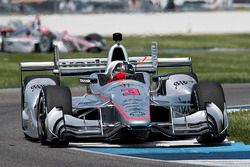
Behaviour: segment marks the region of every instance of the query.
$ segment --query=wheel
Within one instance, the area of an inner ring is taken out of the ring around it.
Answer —
[[[219,112],[224,112],[225,106],[225,98],[223,90],[220,84],[218,83],[199,83],[195,85],[194,86],[192,92],[191,98],[191,102],[194,106],[193,107],[196,111],[201,110],[205,110],[206,108],[206,103],[208,102],[212,102],[218,106],[218,107],[221,111]],[[210,132],[198,137],[197,136],[197,141],[201,144],[221,143],[225,140],[226,136],[226,132],[222,134],[216,134],[216,132]],[[217,128],[215,125],[214,119],[209,115],[208,114],[208,119],[212,128],[216,130]]]
[[[92,48],[88,49],[88,52],[95,53],[96,53],[106,50],[107,46],[106,42],[102,36],[98,34],[94,33],[95,34],[90,34],[85,37],[85,41],[86,40],[93,43],[98,43],[97,46]]]
[[[36,76],[26,76],[22,82],[21,91],[21,120],[22,128],[23,130],[27,129],[27,125],[25,125],[22,115],[22,113],[24,109],[24,99],[26,86],[27,86],[29,82],[35,79],[39,79],[40,78],[45,79],[49,79],[53,81],[54,81],[55,86],[56,85],[60,85],[60,82],[58,77],[56,76],[39,75],[38,75],[34,75]],[[32,140],[33,138],[24,133],[25,137],[28,139],[29,136]],[[37,99],[33,99],[34,101]],[[41,87],[40,88],[41,90]]]
[[[91,47],[93,48],[89,48],[87,51],[87,52],[94,53],[100,53],[102,50],[100,48],[96,47]]]
[[[42,145],[46,145],[49,143],[46,140],[45,124],[46,113],[45,109],[46,111],[46,107],[44,103],[45,103],[45,100],[42,96],[41,99],[39,101],[39,110],[38,110],[39,112],[37,114],[37,125],[38,137]]]
[[[72,115],[72,101],[70,89],[66,87],[58,86],[47,86],[42,89],[40,96],[38,109],[37,120],[38,135],[42,145],[67,145],[68,143],[67,139],[61,140],[57,140],[49,142],[47,140],[45,124],[46,117],[49,112],[55,107],[62,107],[63,109],[63,113]]]
[[[212,102],[218,106],[223,113],[224,109],[225,99],[223,90],[220,84],[218,83],[199,83],[195,85],[194,85],[191,97],[191,100],[195,107],[199,110],[205,110],[206,108],[206,102]]]
[[[4,37],[1,33],[0,35],[1,41],[0,46],[1,44],[1,50],[0,51],[3,52],[5,51],[4,46]]]
[[[90,34],[85,37],[86,40],[91,41],[102,41],[103,39],[104,38],[100,35],[95,33],[91,34]]]

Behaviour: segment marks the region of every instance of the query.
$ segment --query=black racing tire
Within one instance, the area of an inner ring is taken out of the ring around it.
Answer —
[[[94,33],[90,34],[89,33],[86,37],[85,35],[85,39],[88,41],[102,41],[103,39],[103,38],[100,34]]]
[[[207,133],[203,135],[196,138],[197,142],[201,144],[217,144],[221,143],[225,140],[227,135],[225,134],[227,133],[224,133],[218,136],[214,136],[210,133]]]
[[[37,120],[37,126],[38,138],[40,141],[42,145],[46,145],[49,144],[46,140],[47,137],[45,131],[45,120],[46,116],[45,107],[46,109],[45,104],[45,99],[44,97],[40,97],[38,105]]]
[[[72,97],[70,89],[68,87],[56,86],[47,86],[42,89],[40,96],[38,110],[37,118],[38,126],[37,124],[38,130],[38,134],[40,141],[42,145],[60,145],[58,146],[67,145],[69,143],[67,139],[60,141],[58,140],[50,142],[50,143],[46,140],[47,138],[45,131],[45,120],[48,113],[55,107],[62,107],[63,109],[63,113],[66,114],[72,115]]]
[[[3,35],[1,33],[0,36],[2,39],[1,46],[1,50],[0,51],[3,52],[5,51],[4,45],[4,41],[5,39]]]
[[[224,112],[225,105],[225,98],[224,93],[222,87],[219,83],[199,83],[195,85],[194,86],[192,92],[191,98],[191,102],[194,106],[193,107],[197,109],[195,110],[205,110],[206,108],[206,103],[208,102],[212,102],[218,106],[219,107],[221,111],[219,112]],[[226,136],[226,132],[220,135],[212,132],[210,132],[197,137],[197,139],[198,143],[203,144],[210,144],[221,143],[225,140]],[[210,120],[210,121],[214,122],[212,123],[213,125],[215,124],[214,119],[209,116]],[[216,129],[216,127],[214,126],[212,127]]]
[[[107,49],[107,45],[106,41],[101,35],[94,33],[92,34],[90,34],[84,37],[84,39],[88,41],[93,43],[98,42],[102,45],[91,48],[88,49],[87,52],[96,53],[98,53],[106,50]]]
[[[87,51],[87,52],[92,53],[98,53],[102,52],[101,48],[95,47],[91,47],[93,48],[89,48]]]
[[[30,137],[30,136],[25,133],[24,134],[24,138],[29,141],[34,142],[38,142],[39,140],[40,139]]]
[[[220,109],[222,111],[224,111],[225,105],[224,107],[225,102],[225,98],[224,93],[222,87],[219,83],[215,83],[211,82],[212,83],[199,83],[193,86],[192,94],[191,97],[191,101],[198,110],[205,110],[206,108],[206,102],[212,102],[216,104]]]

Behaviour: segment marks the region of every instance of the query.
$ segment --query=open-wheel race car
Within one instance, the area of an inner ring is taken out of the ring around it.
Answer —
[[[161,140],[165,140],[192,137],[196,137],[198,142],[202,144],[223,142],[227,134],[228,123],[224,93],[220,83],[199,83],[196,75],[192,71],[192,63],[190,58],[157,58],[157,42],[152,42],[150,55],[143,57],[129,57],[124,46],[121,44],[122,36],[119,32],[112,35],[115,43],[109,51],[108,58],[91,58],[69,59],[60,59],[57,48],[55,46],[54,61],[48,62],[26,62],[20,63],[21,72],[22,116],[22,127],[26,138],[39,139],[42,144],[55,145],[66,145],[72,141],[78,141],[101,140],[110,142],[129,141],[137,141],[158,140],[156,136],[161,136]],[[60,78],[64,76],[79,76],[79,81],[87,86],[85,95],[72,97],[71,90],[67,87],[60,85]],[[159,68],[167,68],[170,67],[186,67],[189,71],[180,73],[157,74]],[[43,75],[26,76],[23,80],[23,73],[28,71],[51,71],[55,74],[51,76]]]
[[[60,52],[91,52],[93,53],[105,51],[107,50],[107,45],[105,40],[100,34],[94,33],[89,34],[84,37],[71,35],[67,31],[61,32],[56,32],[49,29],[41,25],[41,21],[38,15],[35,20],[28,24],[24,24],[21,20],[13,20],[9,22],[7,26],[0,26],[0,51],[9,52],[22,52],[26,53],[35,52],[49,52],[53,50],[53,44],[57,45]]]

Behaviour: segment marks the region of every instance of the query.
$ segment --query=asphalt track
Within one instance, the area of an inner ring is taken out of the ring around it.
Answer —
[[[0,131],[1,129],[0,138],[0,167],[4,166],[5,167],[24,167],[31,166],[42,167],[59,166],[63,167],[70,166],[106,166],[110,167],[117,166],[132,166],[136,167],[155,166],[183,167],[194,166],[194,164],[190,163],[185,164],[165,161],[158,161],[129,158],[127,157],[115,157],[108,155],[103,154],[99,154],[88,151],[79,151],[74,149],[56,148],[50,148],[46,146],[42,146],[38,143],[25,140],[21,130],[20,115],[20,89],[6,89],[4,90],[0,90]],[[228,105],[249,104],[250,94],[250,84],[229,84],[227,85],[223,85],[225,92],[226,98]],[[78,92],[74,90],[73,92]]]

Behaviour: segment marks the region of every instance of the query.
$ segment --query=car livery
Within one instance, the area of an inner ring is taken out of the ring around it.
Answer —
[[[27,138],[39,139],[42,144],[55,145],[66,145],[70,142],[79,141],[83,142],[91,140],[96,141],[107,141],[111,142],[128,141],[169,140],[190,137],[195,137],[200,144],[221,143],[226,139],[228,124],[225,99],[222,87],[219,83],[200,83],[192,69],[192,62],[190,58],[158,58],[157,43],[152,41],[150,56],[129,57],[124,46],[121,44],[122,36],[119,32],[112,35],[115,43],[108,52],[108,58],[59,59],[58,47],[55,46],[54,61],[48,62],[26,62],[20,63],[21,75],[22,112],[21,116],[23,132]],[[110,71],[109,67],[116,62],[127,63],[131,63],[135,71],[132,78],[125,78],[109,82]],[[60,78],[64,76],[75,76],[79,76],[79,81],[87,87],[86,94],[79,96],[72,96],[71,91],[68,87],[60,86]],[[158,74],[158,68],[172,68],[187,67],[188,71],[181,73],[176,73]],[[34,75],[23,77],[23,73],[31,71],[52,71],[53,75]]]

